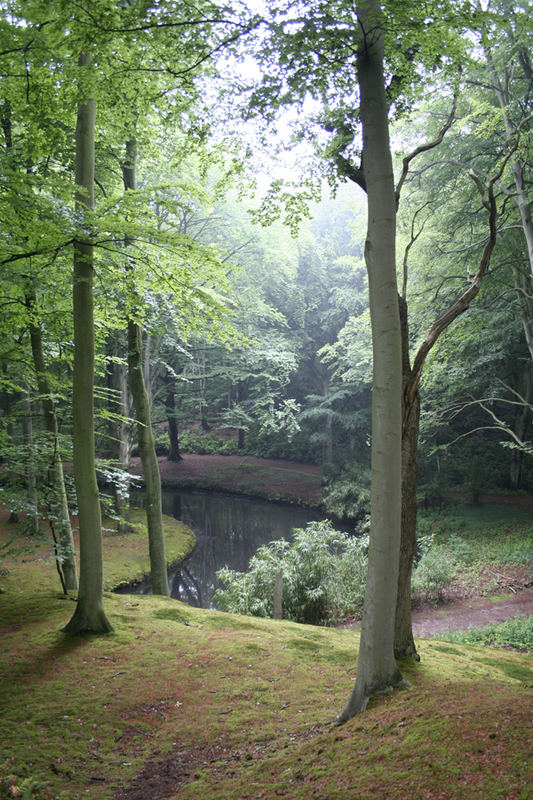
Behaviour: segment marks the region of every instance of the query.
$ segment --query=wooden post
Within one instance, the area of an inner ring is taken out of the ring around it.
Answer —
[[[273,619],[282,619],[282,605],[283,583],[283,574],[281,568],[276,574],[274,589],[273,614]]]

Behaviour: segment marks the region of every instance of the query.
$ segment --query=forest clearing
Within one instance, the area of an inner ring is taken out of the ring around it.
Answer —
[[[2,0],[0,11],[0,625],[1,638],[0,797],[45,800],[173,800],[177,798],[466,798],[524,800],[531,797],[532,584],[533,396],[533,22],[528,4],[518,0],[97,0]]]

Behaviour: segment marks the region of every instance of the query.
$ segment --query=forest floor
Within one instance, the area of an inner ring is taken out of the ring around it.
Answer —
[[[170,462],[160,456],[159,463],[164,487],[216,489],[275,500],[281,500],[313,506],[320,506],[322,494],[322,474],[319,466],[278,459],[263,459],[250,456],[237,456],[184,454],[181,462]],[[413,610],[413,630],[416,637],[429,637],[443,632],[468,629],[521,616],[533,615],[533,576],[530,569],[521,565],[508,565],[504,574],[500,575],[498,592],[491,589],[488,595],[483,582],[474,587],[458,577],[443,593],[440,603],[419,602]],[[533,521],[533,493],[516,495],[482,495],[479,499],[480,504],[495,504],[519,508],[530,513]],[[494,575],[487,573],[486,586],[494,584]],[[133,472],[140,472],[139,459],[134,459]],[[454,492],[454,500],[464,502],[465,496]],[[344,623],[343,627],[359,627],[359,622]]]
[[[115,632],[105,636],[68,637],[60,631],[74,611],[75,592],[66,599],[60,591],[47,533],[40,541],[7,524],[7,513],[0,514],[0,751],[0,800],[82,800],[278,800],[533,800],[531,688],[533,684],[531,655],[493,647],[464,645],[419,638],[420,663],[403,662],[400,669],[413,688],[372,697],[366,711],[340,728],[331,724],[344,705],[355,679],[359,632],[241,616],[193,608],[171,598],[104,592],[104,607]],[[119,534],[108,525],[104,531],[104,581],[107,589],[144,571],[148,557],[145,533]],[[173,519],[164,519],[169,559],[190,551],[190,533]]]

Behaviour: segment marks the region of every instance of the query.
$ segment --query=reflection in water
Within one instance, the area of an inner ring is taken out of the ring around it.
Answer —
[[[246,571],[250,559],[260,546],[276,539],[290,539],[293,528],[305,527],[308,521],[324,518],[322,514],[314,510],[238,496],[229,496],[180,490],[163,492],[163,513],[180,520],[195,532],[197,543],[196,548],[190,557],[178,567],[169,570],[169,586],[172,596],[190,604],[207,608],[213,606],[217,570],[226,565],[235,570]],[[142,586],[140,592],[147,593],[151,591],[151,586]]]

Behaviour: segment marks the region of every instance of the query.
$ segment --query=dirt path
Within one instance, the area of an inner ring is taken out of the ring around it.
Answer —
[[[502,595],[502,599],[492,600],[482,597],[474,597],[438,606],[413,610],[413,632],[416,637],[429,637],[442,632],[464,630],[470,627],[479,627],[496,622],[503,622],[509,619],[533,614],[533,587],[523,589],[512,596]]]

